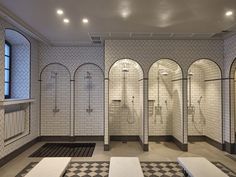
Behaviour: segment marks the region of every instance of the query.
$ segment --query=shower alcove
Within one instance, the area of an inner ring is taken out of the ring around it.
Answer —
[[[74,136],[103,136],[104,134],[104,90],[103,92],[104,86],[104,78],[103,71],[97,65],[88,63],[80,66],[76,71],[74,77],[75,82],[74,89],[74,116],[75,114],[74,121]]]
[[[71,90],[70,85],[70,75],[69,71],[66,67],[61,64],[57,63],[53,63],[46,66],[42,71],[40,75],[40,79],[41,103],[41,110],[40,115],[41,121],[41,136],[68,136],[71,134],[70,105],[70,94]]]
[[[178,64],[174,61],[170,59],[160,59],[152,65],[149,71],[148,103],[149,111],[148,110],[149,118],[149,141],[172,141],[176,142],[175,139],[183,143],[183,136],[182,132],[183,132],[182,128],[183,121],[182,84],[182,70]]]
[[[138,63],[130,59],[122,59],[115,62],[110,69],[109,74],[109,135],[111,141],[136,141],[141,140],[142,143],[143,135],[143,75],[143,71]]]
[[[233,145],[232,149],[230,146],[230,151],[235,154],[236,154],[236,103],[236,86],[235,81],[236,83],[236,59],[235,59],[231,66],[230,73],[230,106],[230,126],[231,128],[229,137],[230,141],[230,144],[234,144]]]
[[[199,59],[190,66],[188,70],[188,110],[188,140],[191,144],[197,141],[205,141],[210,144],[215,146],[220,149],[222,149],[223,140],[222,135],[223,128],[222,127],[222,104],[221,83],[222,85],[221,76],[221,71],[218,65],[214,62],[208,59]]]

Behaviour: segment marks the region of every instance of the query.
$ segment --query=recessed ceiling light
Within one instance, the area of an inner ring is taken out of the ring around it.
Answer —
[[[67,18],[66,18],[64,19],[63,20],[64,23],[69,23],[71,21]]]
[[[83,18],[82,21],[84,24],[88,23],[89,21],[87,18]]]
[[[228,11],[224,14],[227,16],[232,16],[233,15],[233,11]]]
[[[59,15],[60,15],[64,14],[63,10],[59,9],[57,11],[58,16]]]

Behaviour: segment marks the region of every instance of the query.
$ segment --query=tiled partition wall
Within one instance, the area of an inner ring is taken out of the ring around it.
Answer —
[[[31,98],[35,98],[35,102],[31,103],[30,110],[30,127],[29,134],[19,139],[17,139],[13,142],[7,145],[5,144],[4,139],[4,111],[3,107],[1,107],[0,112],[0,159],[1,159],[10,153],[18,149],[24,145],[38,137],[39,133],[38,129],[39,127],[38,117],[39,113],[39,92],[38,71],[38,41],[21,32],[30,42],[31,46],[31,59],[30,63],[31,67],[30,84],[30,96]],[[0,74],[0,82],[1,88],[4,88],[4,53],[5,33],[5,29],[9,28],[20,32],[17,28],[13,26],[1,19],[0,20],[0,56],[1,54],[0,61],[0,67],[1,65]],[[3,101],[4,99],[4,89],[0,89],[0,100]]]
[[[48,74],[51,75],[51,72],[56,72],[59,68],[62,77],[60,80],[60,73],[58,79],[58,92],[57,96],[58,104],[58,108],[63,110],[63,112],[60,111],[54,115],[52,110],[53,108],[52,101],[54,100],[49,101],[48,95],[53,94],[52,88],[43,88],[44,83],[42,79],[41,84],[41,101],[44,105],[44,108],[48,110],[45,114],[43,110],[41,110],[41,135],[50,136],[55,136],[59,135],[68,136],[103,136],[104,114],[104,91],[103,86],[104,54],[103,47],[53,47],[42,44],[40,44],[39,56],[40,64],[40,72],[42,72],[46,65],[57,66],[48,69]],[[91,105],[92,112],[87,112],[88,106],[88,79],[84,78],[88,75],[88,71],[91,75],[91,83],[89,84],[91,88]],[[56,121],[57,114],[61,114],[60,121]],[[51,78],[48,78],[49,83],[54,82]],[[58,130],[53,134],[52,129]],[[47,94],[42,94],[45,90]],[[51,122],[50,126],[46,125]],[[51,120],[55,120],[53,124]]]
[[[235,82],[234,73],[236,66],[235,57],[236,59],[236,35],[234,35],[224,41],[224,64],[223,77],[225,78],[223,83],[224,89],[224,101],[223,99],[224,105],[224,122],[225,126],[224,127],[224,137],[226,142],[226,150],[229,152],[236,152],[235,128],[235,111],[234,109],[235,101],[236,100],[232,99],[234,94],[234,88]]]
[[[184,108],[182,114],[184,121],[178,123],[182,126],[173,126],[173,132],[178,132],[179,134],[177,140],[182,144],[187,145],[187,78],[187,72],[189,67],[193,61],[203,58],[208,58],[215,61],[219,64],[222,69],[223,65],[223,40],[155,40],[157,41],[149,40],[107,40],[105,43],[105,93],[106,97],[105,102],[105,144],[109,145],[109,141],[108,122],[109,118],[108,109],[108,101],[109,69],[117,60],[125,58],[129,58],[136,61],[140,64],[144,71],[144,86],[143,90],[144,94],[143,96],[147,98],[148,101],[148,72],[151,65],[159,59],[164,58],[169,58],[174,60],[178,62],[182,68],[184,73],[183,78],[179,83],[177,87],[181,90],[180,84],[184,90],[178,94],[177,100],[183,99],[183,106]],[[144,136],[143,143],[148,145],[148,105],[144,100],[143,109],[144,120],[143,122],[144,132]]]
[[[182,72],[179,67],[179,70],[173,76],[173,81],[172,79],[173,85],[172,95],[173,107],[173,114],[172,131],[172,135],[174,138],[175,143],[177,141],[182,142],[184,138],[185,135],[183,133],[185,126],[183,108],[183,102],[184,104],[183,95],[184,88],[183,85],[183,79]],[[186,150],[186,146],[181,149]]]
[[[222,74],[220,68],[214,63],[210,61],[205,60],[203,63],[205,72],[205,95],[206,123],[206,128],[205,135],[210,138],[220,143],[223,143],[223,128],[222,101],[222,79],[221,81]]]

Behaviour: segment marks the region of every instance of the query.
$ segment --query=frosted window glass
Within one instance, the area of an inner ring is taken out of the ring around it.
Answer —
[[[5,44],[5,55],[9,56],[10,54],[10,47],[9,46]]]
[[[10,74],[9,71],[10,70],[5,70],[5,82],[9,82],[10,75],[8,74]]]
[[[5,68],[8,69],[9,69],[10,65],[10,61],[9,57],[5,56]]]
[[[9,95],[9,83],[5,83],[5,95]]]

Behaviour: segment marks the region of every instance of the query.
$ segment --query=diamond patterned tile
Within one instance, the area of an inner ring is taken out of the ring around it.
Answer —
[[[108,177],[109,169],[109,162],[71,162],[64,177]],[[141,166],[145,177],[184,177],[184,175],[182,171],[182,169],[178,164],[177,162],[141,162]],[[231,170],[219,162],[213,162],[214,166],[215,165],[228,175],[230,177],[236,177],[236,173],[235,173]],[[31,163],[22,170],[16,177],[23,177],[38,163],[32,162],[34,163]]]

